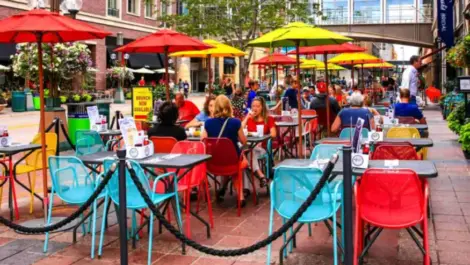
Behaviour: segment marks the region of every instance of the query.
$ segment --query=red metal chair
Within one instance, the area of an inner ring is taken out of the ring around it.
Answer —
[[[199,165],[195,167],[183,177],[178,181],[178,192],[184,192],[184,200],[186,208],[186,234],[189,239],[191,234],[190,225],[190,202],[190,198],[191,192],[193,188],[198,188],[197,212],[199,212],[199,202],[201,190],[204,189],[205,191],[205,195],[208,207],[209,218],[211,227],[213,228],[214,224],[211,201],[210,196],[207,177],[206,168],[206,163]],[[175,144],[171,152],[173,154],[206,154],[204,143],[200,142],[190,141],[182,141]]]
[[[243,153],[239,156],[232,141],[227,138],[207,138],[202,141],[206,147],[206,153],[213,157],[206,163],[208,175],[215,180],[216,191],[218,182],[216,179],[217,176],[232,177],[232,178],[237,194],[238,216],[241,216],[241,195],[243,191],[243,166],[248,166],[243,163]]]
[[[310,128],[310,136],[309,140],[310,146],[310,152],[311,150],[312,152],[314,143],[317,138],[317,136],[319,133],[318,119],[316,118],[309,121],[308,121]],[[303,115],[317,115],[317,112],[314,110],[302,110],[301,113]]]
[[[371,159],[374,160],[390,160],[394,159],[401,160],[419,160],[421,159],[412,145],[409,143],[403,142],[405,143],[389,143],[381,144],[377,146],[372,154]]]
[[[428,240],[427,205],[429,193],[428,184],[426,180],[421,180],[414,171],[407,169],[367,169],[363,175],[361,181],[355,183],[356,205],[356,211],[354,255],[354,265],[362,264],[364,258],[373,243],[384,229],[406,229],[423,254],[424,265],[430,265],[429,245]],[[374,227],[364,236],[364,227],[366,224]],[[423,244],[419,242],[418,236],[423,237]],[[365,242],[364,238],[370,238],[370,241]],[[421,226],[421,232],[416,226]]]
[[[317,113],[317,118],[319,126],[321,126],[321,130],[325,131],[326,133],[327,129],[327,119],[326,106],[325,108],[321,108],[315,109]],[[337,115],[332,111],[330,111],[330,126],[332,125]]]
[[[294,137],[290,135],[283,137],[281,136],[287,132],[288,128],[281,128],[277,126],[276,125],[277,136],[272,142],[273,156],[275,156],[276,152],[281,152],[283,146],[287,146],[288,148],[292,150],[295,146],[294,141]],[[293,122],[293,117],[291,116],[276,116],[275,118],[275,122]]]
[[[171,152],[173,148],[176,144],[178,142],[175,138],[171,137],[158,137],[152,136],[154,137],[150,137],[150,139],[153,143],[154,147],[154,153],[171,153]]]
[[[397,118],[399,123],[402,124],[416,124],[417,122],[415,118],[414,117],[406,116],[397,116],[399,117],[395,117]]]

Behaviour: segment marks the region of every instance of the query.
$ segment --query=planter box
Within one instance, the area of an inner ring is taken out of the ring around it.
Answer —
[[[0,104],[0,112],[4,110],[7,106],[7,104]]]
[[[469,160],[470,160],[470,152],[462,150],[462,152],[463,152],[466,159]]]

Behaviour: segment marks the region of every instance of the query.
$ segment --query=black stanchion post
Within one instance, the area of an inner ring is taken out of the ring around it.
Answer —
[[[343,229],[344,235],[344,265],[353,265],[353,226],[352,199],[352,190],[353,192],[352,183],[352,166],[351,162],[352,146],[343,146],[343,178],[344,214],[344,225]]]
[[[59,118],[57,117],[55,117],[54,122],[55,123],[54,127],[54,131],[57,137],[56,154],[54,155],[59,156],[60,152],[60,145],[59,128],[60,124],[59,123]]]
[[[115,115],[116,119],[116,121],[117,129],[120,130],[119,120],[121,115],[121,112],[118,110],[117,110]]]
[[[128,256],[127,233],[127,211],[126,204],[127,206],[126,197],[126,150],[118,150],[117,155],[119,159],[119,172],[118,170],[119,176],[119,215],[120,237],[120,253],[121,265],[128,265]]]

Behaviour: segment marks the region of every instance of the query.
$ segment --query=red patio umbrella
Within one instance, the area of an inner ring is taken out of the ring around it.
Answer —
[[[325,75],[326,86],[328,90],[329,84],[328,68],[327,55],[330,54],[347,53],[364,52],[365,49],[356,45],[349,43],[345,43],[341,44],[323,45],[318,46],[302,47],[299,48],[299,54],[308,55],[315,55],[320,54],[324,55]],[[326,103],[327,125],[327,133],[330,137],[330,115],[329,100],[326,96]],[[289,54],[296,54],[295,50],[288,53]],[[354,68],[352,68],[352,75],[353,77]]]
[[[104,31],[80,21],[55,13],[40,9],[37,9],[20,13],[7,18],[0,21],[0,42],[17,43],[38,43],[38,54],[40,97],[41,102],[40,109],[40,118],[41,122],[40,126],[42,149],[42,170],[43,178],[44,206],[45,211],[47,211],[47,197],[48,193],[47,176],[47,167],[45,139],[44,86],[42,52],[42,43],[51,43],[70,42],[91,39],[100,39],[112,34],[110,32]]]
[[[167,29],[163,29],[156,32],[136,40],[115,50],[116,52],[139,53],[164,53],[165,57],[165,74],[166,96],[168,101],[170,100],[169,91],[168,58],[168,54],[176,52],[196,50],[205,50],[214,47],[210,45],[181,33]]]
[[[279,65],[295,65],[297,61],[293,58],[281,53],[273,53],[273,54],[263,57],[251,63],[253,64],[264,65],[275,66],[276,72],[276,84],[277,88],[279,87],[278,82],[278,71]]]

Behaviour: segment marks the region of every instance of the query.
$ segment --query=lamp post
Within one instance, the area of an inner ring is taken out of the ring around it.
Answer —
[[[69,13],[71,18],[76,19],[76,16],[82,7],[83,3],[83,0],[64,0],[60,6],[60,10],[64,13]],[[59,0],[54,0],[57,1]]]

